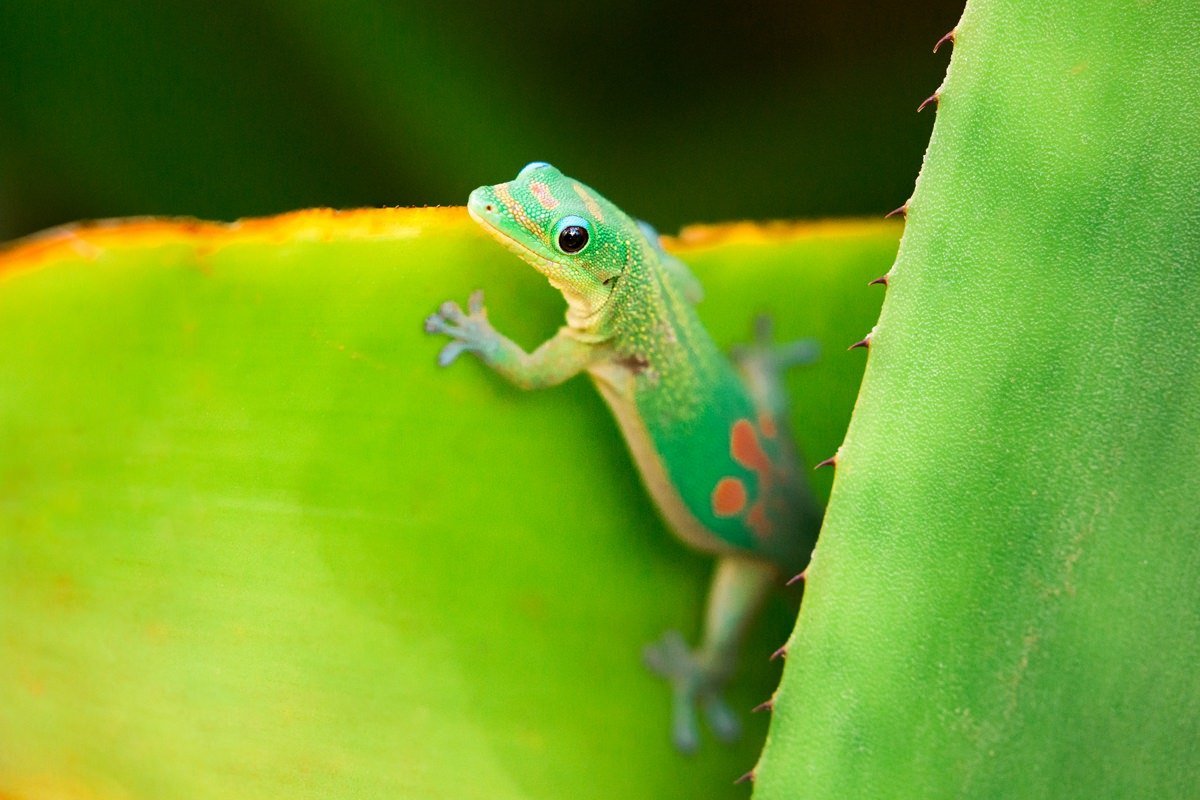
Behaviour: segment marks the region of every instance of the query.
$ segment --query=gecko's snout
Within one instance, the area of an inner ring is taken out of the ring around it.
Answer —
[[[472,214],[488,218],[493,218],[499,213],[498,205],[490,186],[482,186],[472,191],[469,196],[467,205]]]

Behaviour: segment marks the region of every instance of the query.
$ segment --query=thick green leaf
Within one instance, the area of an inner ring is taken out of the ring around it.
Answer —
[[[1196,509],[1200,493],[1200,368],[1193,339],[1200,325],[1195,289],[1200,273],[1200,8],[1193,0],[1035,4],[1007,0],[971,0],[959,26],[931,143],[871,350],[863,388],[839,460],[834,491],[758,775],[757,797],[1082,798],[1195,797],[1200,785],[1200,556]]]
[[[421,320],[442,301],[485,286],[495,323],[530,347],[561,324],[563,301],[537,274],[476,230],[460,208],[347,213],[313,212],[226,228],[198,223],[135,222],[62,231],[0,255],[0,795],[22,797],[736,797],[746,792],[730,782],[753,763],[767,723],[752,717],[744,744],[683,759],[668,744],[669,693],[640,664],[640,648],[667,628],[697,629],[710,564],[671,539],[655,517],[607,411],[584,379],[552,391],[522,395],[469,359],[441,371],[433,363],[440,343],[421,332]],[[863,362],[841,350],[874,320],[881,295],[861,288],[893,259],[899,228],[873,223],[692,232],[679,244],[708,287],[702,314],[725,344],[744,337],[754,311],[774,311],[783,336],[817,335],[827,349],[821,364],[794,375],[797,426],[809,451],[822,456],[841,439]],[[779,599],[752,640],[732,701],[747,710],[769,693],[778,669],[765,658],[785,636],[796,601]]]

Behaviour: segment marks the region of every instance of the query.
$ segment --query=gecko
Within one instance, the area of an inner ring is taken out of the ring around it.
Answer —
[[[489,321],[481,289],[470,295],[466,310],[453,300],[445,302],[423,325],[428,333],[450,337],[437,358],[443,368],[467,351],[522,390],[547,388],[586,372],[612,411],[645,485],[667,526],[685,543],[718,559],[706,607],[702,640],[694,650],[673,629],[645,649],[644,661],[672,687],[671,740],[684,753],[698,749],[701,712],[718,741],[736,741],[741,725],[722,694],[736,667],[741,640],[769,591],[807,563],[823,514],[798,470],[799,459],[787,424],[788,404],[781,373],[790,366],[814,361],[817,347],[809,340],[774,346],[766,318],[760,318],[755,342],[726,356],[707,333],[696,312],[703,288],[685,263],[668,252],[651,226],[629,216],[594,190],[543,162],[532,162],[511,181],[475,189],[468,198],[467,212],[485,231],[547,278],[567,301],[566,324],[531,353],[497,331]]]

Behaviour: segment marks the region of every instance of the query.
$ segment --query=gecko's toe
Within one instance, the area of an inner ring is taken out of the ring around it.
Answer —
[[[694,753],[699,749],[700,741],[699,727],[697,723],[694,704],[690,698],[676,697],[673,715],[672,734],[672,741],[677,750],[684,754],[689,755]]]
[[[424,330],[428,333],[453,335],[456,328],[450,324],[444,316],[438,313],[426,318],[424,322]]]
[[[467,345],[460,341],[451,341],[443,347],[438,356],[438,364],[442,367],[448,367],[460,354],[468,349]]]
[[[730,708],[723,698],[718,695],[712,695],[705,701],[705,710],[708,723],[717,739],[724,743],[732,743],[737,741],[741,734],[741,725],[737,716]]]
[[[646,646],[643,653],[644,661],[649,669],[667,680],[676,681],[685,677],[691,670],[691,654],[681,633],[675,630],[668,630],[659,641]]]
[[[456,325],[451,324],[446,318],[439,313],[429,316],[424,322],[424,329],[427,333],[436,334],[441,334],[458,338],[463,338],[463,329]]]
[[[820,354],[820,346],[817,340],[809,338],[786,343],[775,348],[775,359],[779,368],[784,369],[794,366],[800,366],[812,364],[819,360]]]
[[[459,305],[455,302],[449,300],[442,303],[439,309],[439,315],[446,320],[453,322],[461,322],[466,316]]]
[[[768,314],[758,314],[754,320],[754,337],[756,344],[762,347],[769,347],[773,341],[774,331],[774,324],[773,317]]]

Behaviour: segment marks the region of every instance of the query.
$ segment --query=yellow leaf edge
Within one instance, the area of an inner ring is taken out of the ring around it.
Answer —
[[[70,223],[27,236],[0,247],[0,278],[63,260],[93,259],[109,249],[154,247],[176,244],[191,245],[204,254],[233,244],[273,244],[367,240],[400,240],[412,238],[433,227],[474,229],[464,206],[406,207],[341,210],[316,208],[227,222],[214,222],[185,217],[132,217]],[[781,220],[760,222],[746,221],[687,225],[676,235],[663,237],[664,244],[674,252],[685,253],[734,244],[765,244],[800,239],[858,237],[899,230],[900,223],[887,220],[850,218],[807,221]]]

